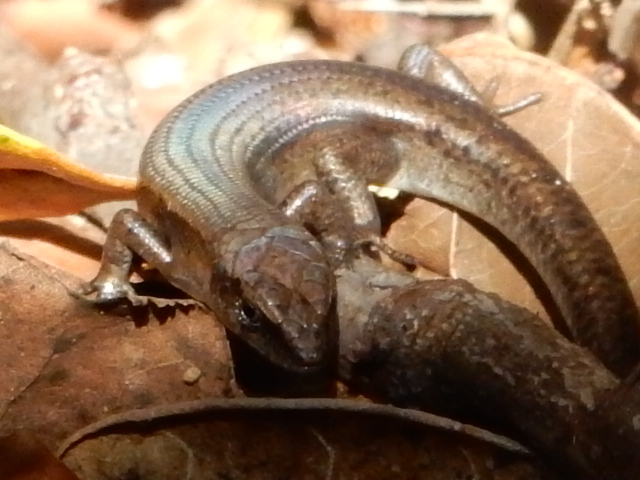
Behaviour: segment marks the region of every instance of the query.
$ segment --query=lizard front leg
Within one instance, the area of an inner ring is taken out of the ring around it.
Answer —
[[[152,225],[136,211],[129,209],[123,209],[116,213],[109,227],[103,249],[101,264],[98,274],[81,292],[85,295],[95,293],[95,302],[100,303],[111,302],[127,298],[134,305],[144,304],[146,299],[136,294],[129,281],[130,270],[134,252],[156,267],[160,268],[169,265],[173,259],[171,253],[160,236]]]

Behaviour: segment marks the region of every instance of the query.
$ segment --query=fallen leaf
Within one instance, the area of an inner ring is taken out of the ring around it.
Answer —
[[[533,142],[541,151],[578,190],[612,244],[628,279],[637,302],[640,302],[640,258],[637,254],[640,243],[640,162],[637,154],[640,150],[640,121],[610,95],[585,78],[540,56],[520,51],[504,40],[488,34],[477,34],[449,43],[442,51],[453,59],[480,89],[495,77],[500,81],[497,103],[504,104],[520,99],[534,92],[541,92],[544,96],[542,102],[504,119],[523,136]],[[457,213],[422,199],[415,199],[408,205],[405,215],[392,225],[388,238],[393,246],[416,256],[441,274],[469,280],[480,289],[497,293],[502,297],[538,313],[545,313],[529,281],[532,277],[520,258],[504,255],[505,242],[493,233],[486,234]]]
[[[0,221],[16,219],[58,216],[74,213],[93,205],[108,201],[133,199],[136,182],[132,179],[102,175],[86,168],[32,139],[0,125],[0,213]]]
[[[4,480],[79,480],[76,475],[32,435],[22,432],[0,437],[0,477]]]
[[[126,311],[103,313],[70,296],[68,290],[78,290],[80,286],[75,278],[9,248],[6,244],[0,250],[0,363],[4,367],[0,372],[0,436],[19,430],[37,434],[47,447],[55,449],[58,442],[77,429],[109,412],[142,407],[152,403],[171,402],[209,396],[226,396],[231,389],[231,364],[223,328],[202,310],[191,310],[187,319],[184,313],[175,308]],[[195,384],[185,384],[184,373],[195,366],[204,373]]]
[[[0,436],[20,430],[36,436],[50,449],[55,450],[62,440],[78,429],[110,414],[147,406],[174,403],[182,400],[239,395],[233,383],[229,353],[222,326],[202,310],[190,310],[188,316],[179,312],[161,317],[157,311],[136,325],[132,320],[107,312],[100,314],[70,297],[62,284],[72,288],[77,284],[73,278],[9,248],[0,248],[0,362],[5,367],[0,372]],[[416,478],[416,471],[433,480],[472,475],[484,480],[534,480],[552,478],[536,460],[505,456],[504,451],[458,434],[408,426],[389,420],[328,413],[324,415],[230,414],[213,417],[201,417],[144,428],[135,427],[77,444],[65,457],[65,462],[84,480],[118,479],[133,473],[141,478],[177,478],[208,478],[211,471],[230,478],[240,472],[252,478],[328,478],[328,471],[347,478]],[[195,366],[203,373],[196,383],[186,382],[184,374]]]
[[[312,412],[229,412],[212,415],[197,415],[188,419],[159,422],[152,428],[132,426],[84,442],[64,457],[67,464],[85,480],[121,479],[123,470],[136,478],[170,479],[177,478],[206,479],[214,472],[217,478],[236,478],[240,471],[243,477],[255,479],[292,478],[326,479],[331,478],[402,479],[427,478],[435,480],[457,478],[532,480],[541,478],[541,467],[510,455],[503,461],[507,456],[454,433],[403,425],[391,419],[326,411]]]

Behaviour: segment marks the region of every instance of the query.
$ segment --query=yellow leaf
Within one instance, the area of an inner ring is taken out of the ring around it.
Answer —
[[[134,179],[104,175],[90,170],[32,139],[0,125],[0,221],[29,218],[59,216],[74,213],[93,205],[110,201],[133,199],[135,191],[136,183]]]

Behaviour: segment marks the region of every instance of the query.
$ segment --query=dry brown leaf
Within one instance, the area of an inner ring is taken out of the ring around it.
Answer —
[[[18,430],[36,433],[49,448],[55,449],[57,443],[75,430],[113,410],[136,408],[159,402],[173,402],[205,396],[225,396],[230,391],[231,373],[228,348],[222,327],[201,310],[191,310],[188,321],[184,314],[174,309],[152,309],[148,317],[140,310],[134,320],[121,314],[104,315],[70,296],[63,283],[73,290],[80,287],[75,279],[5,246],[0,251],[0,345],[0,364],[4,366],[0,371],[0,436]],[[195,384],[183,381],[185,373],[194,367],[205,373]]]
[[[636,300],[640,302],[640,261],[637,252],[640,247],[640,164],[637,153],[640,149],[640,122],[612,97],[581,76],[542,57],[517,50],[505,41],[487,34],[479,34],[459,39],[441,50],[453,58],[480,88],[495,76],[500,80],[497,102],[503,104],[522,98],[534,92],[544,93],[543,102],[505,119],[522,135],[533,142],[579,191],[614,247],[633,290]],[[389,235],[390,242],[397,248],[423,258],[440,273],[468,279],[481,289],[494,292],[533,311],[544,313],[527,281],[488,238],[458,215],[425,200],[415,200],[407,207],[407,214],[392,226]]]
[[[22,432],[0,437],[0,477],[4,480],[78,480],[77,476],[32,435]]]
[[[113,177],[99,174],[76,163],[31,139],[0,125],[0,203],[0,221],[18,219],[58,216],[70,214],[99,203],[116,200],[127,200],[133,198],[136,182],[132,179]]]
[[[385,419],[317,412],[312,415],[273,414],[268,412],[235,414],[229,411],[227,415],[194,417],[190,421],[176,422],[157,429],[144,431],[145,436],[129,434],[113,434],[87,441],[65,458],[66,463],[85,480],[118,480],[124,470],[135,478],[160,480],[180,478],[200,479],[221,478],[249,478],[257,480],[270,480],[278,478],[315,479],[362,478],[370,480],[427,478],[431,480],[448,480],[454,478],[472,478],[480,480],[534,480],[555,478],[543,475],[540,468],[533,467],[522,461],[507,459],[478,444],[455,435],[403,426]]]
[[[95,420],[120,411],[190,399],[237,395],[232,382],[231,363],[222,326],[200,310],[190,310],[188,317],[178,312],[159,322],[152,316],[137,326],[130,319],[86,309],[67,294],[60,281],[74,288],[74,279],[15,251],[0,247],[0,364],[6,367],[0,370],[0,436],[19,430],[35,435],[52,451],[66,436]],[[335,478],[413,478],[417,475],[439,480],[471,475],[484,480],[538,480],[546,477],[535,460],[506,459],[503,452],[479,442],[453,433],[410,427],[386,420],[335,415],[230,414],[226,416],[195,418],[157,426],[155,430],[135,428],[82,443],[69,452],[64,461],[84,480],[124,478],[123,471],[145,478],[177,478],[209,478],[209,472],[218,472],[220,477],[231,478],[242,472],[244,476],[259,479],[286,478],[326,478],[332,469]],[[195,367],[202,373],[195,383],[185,375]]]

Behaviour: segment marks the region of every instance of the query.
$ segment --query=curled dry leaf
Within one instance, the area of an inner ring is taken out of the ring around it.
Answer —
[[[480,89],[496,76],[500,82],[496,103],[503,104],[520,99],[534,92],[541,92],[544,96],[542,102],[506,118],[507,122],[526,138],[533,142],[575,187],[582,196],[612,244],[633,290],[636,300],[640,301],[640,258],[636,255],[640,244],[640,160],[640,122],[611,96],[583,77],[542,57],[517,50],[505,41],[486,34],[478,34],[451,43],[441,50],[456,62]],[[417,256],[439,273],[469,280],[482,290],[496,292],[504,298],[544,315],[541,305],[529,283],[534,277],[517,255],[504,256],[510,246],[496,234],[475,222],[427,201],[416,199],[408,205],[405,216],[393,224],[389,232],[389,241],[397,248]]]
[[[74,213],[93,205],[104,202],[116,200],[127,200],[133,198],[136,182],[132,179],[102,175],[83,167],[32,139],[0,125],[0,213],[0,221],[16,219],[58,216]]]
[[[534,462],[518,461],[503,452],[497,454],[473,441],[467,441],[459,436],[426,429],[415,429],[386,419],[324,411],[305,414],[275,412],[228,412],[220,416],[200,415],[183,422],[174,420],[167,425],[137,429],[146,436],[112,434],[88,440],[72,451],[65,461],[83,480],[114,480],[122,478],[125,471],[134,478],[161,479],[189,478],[195,480],[215,478],[249,478],[259,480],[279,478],[331,479],[337,478],[400,479],[427,478],[437,480],[456,478],[476,478],[484,480],[534,480],[555,478]]]

